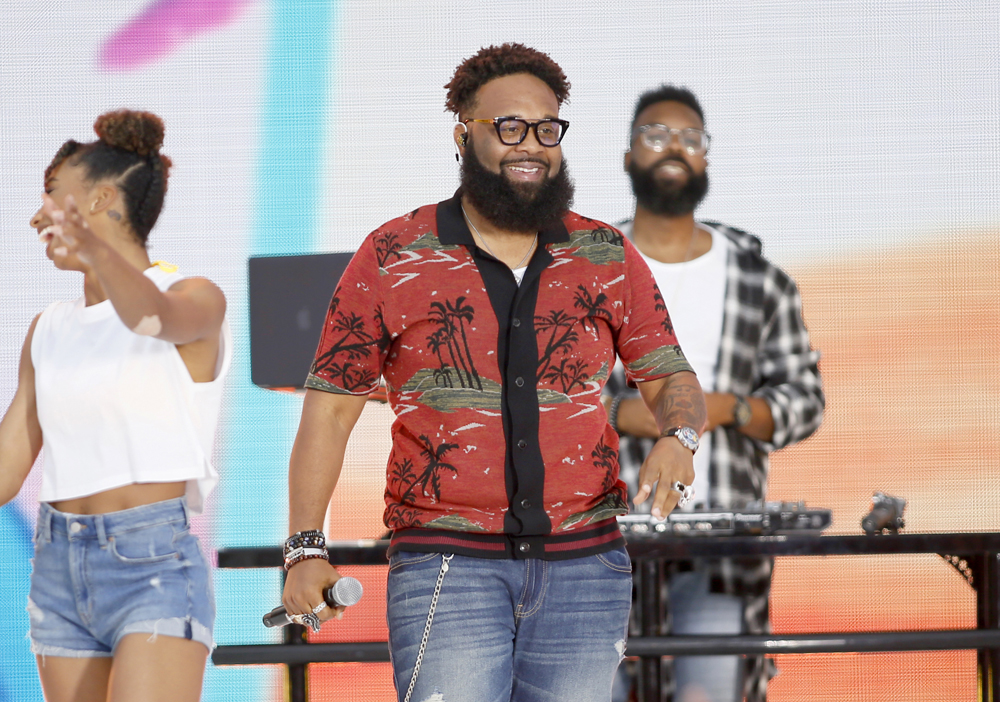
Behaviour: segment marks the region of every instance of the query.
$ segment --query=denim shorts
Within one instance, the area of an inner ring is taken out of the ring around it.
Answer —
[[[116,512],[93,515],[81,515],[61,512],[44,503],[40,504],[28,606],[33,654],[66,657],[110,657],[124,636],[135,633],[171,636],[197,641],[212,650],[215,607],[210,568],[196,536],[189,532],[189,517],[185,498],[177,498]]]

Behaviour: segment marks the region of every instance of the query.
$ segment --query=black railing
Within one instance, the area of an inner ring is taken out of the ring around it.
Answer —
[[[644,702],[659,702],[662,688],[660,659],[664,656],[697,655],[760,655],[846,652],[961,650],[978,650],[980,701],[1000,702],[1000,601],[1000,533],[954,533],[950,534],[903,534],[888,536],[827,536],[807,535],[722,537],[630,536],[628,548],[637,565],[640,597],[641,619],[643,635],[629,639],[626,654],[640,657],[640,699]],[[872,555],[930,553],[960,557],[965,561],[977,599],[977,629],[757,636],[654,636],[660,624],[657,603],[663,560],[735,556]],[[384,662],[389,660],[387,642],[371,642],[307,644],[303,627],[287,626],[284,644],[218,646],[211,656],[215,665],[283,664],[289,667],[289,700],[303,702],[307,699],[305,670],[309,663],[350,662]],[[338,565],[386,565],[387,541],[329,543],[330,561]],[[219,568],[262,568],[282,566],[282,550],[276,547],[220,549]]]

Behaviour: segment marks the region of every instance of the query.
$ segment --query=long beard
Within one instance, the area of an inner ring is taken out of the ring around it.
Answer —
[[[564,159],[557,175],[547,178],[540,184],[515,184],[501,173],[492,173],[479,161],[471,145],[467,148],[461,166],[460,195],[467,196],[475,209],[497,228],[508,231],[519,232],[538,231],[564,215],[572,204],[574,193],[574,186]]]
[[[707,194],[709,187],[709,181],[707,172],[697,175],[692,175],[681,188],[667,187],[657,181],[653,174],[656,164],[645,170],[637,168],[633,161],[628,169],[633,191],[640,205],[655,214],[674,217],[684,215],[694,211]]]

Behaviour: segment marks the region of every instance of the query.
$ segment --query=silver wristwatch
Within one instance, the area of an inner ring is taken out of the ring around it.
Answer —
[[[699,436],[696,430],[687,426],[677,426],[666,431],[661,434],[661,438],[676,436],[682,445],[693,453],[697,451],[699,446]]]
[[[735,395],[735,401],[732,414],[732,422],[729,424],[734,428],[740,428],[748,424],[752,417],[752,411],[746,397],[739,395]]]

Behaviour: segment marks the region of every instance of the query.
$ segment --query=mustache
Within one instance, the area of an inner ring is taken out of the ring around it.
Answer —
[[[549,161],[539,158],[524,157],[522,158],[518,158],[501,161],[501,166],[517,164],[537,164],[547,168],[549,165]]]
[[[689,174],[694,173],[688,163],[682,159],[674,156],[668,156],[659,160],[652,165],[649,170],[651,172],[662,165],[669,163],[679,165],[685,169]]]

